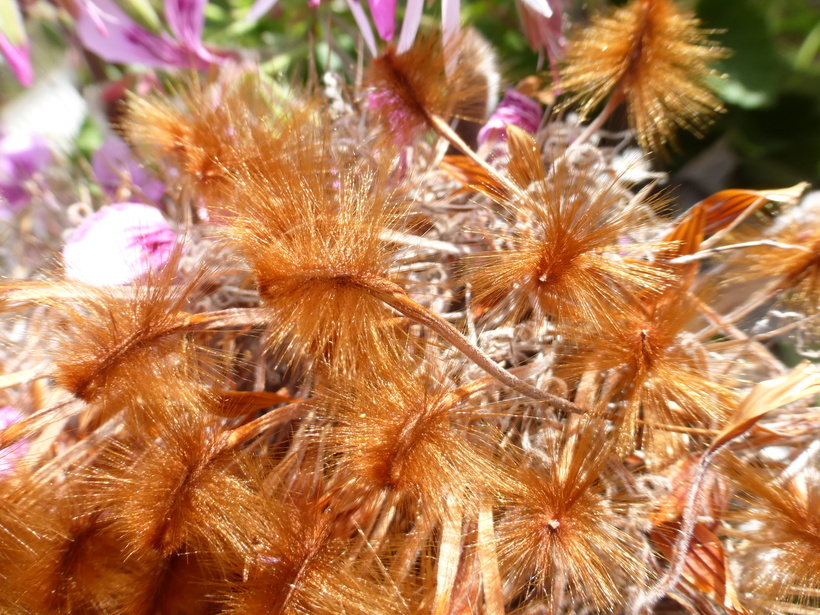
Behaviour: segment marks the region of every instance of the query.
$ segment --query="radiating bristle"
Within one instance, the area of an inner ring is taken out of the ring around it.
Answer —
[[[502,495],[503,515],[495,528],[502,569],[515,592],[553,604],[565,590],[582,603],[605,612],[617,612],[624,606],[629,587],[639,588],[646,582],[647,572],[639,554],[637,539],[626,531],[623,515],[628,511],[628,501],[608,484],[607,470],[611,452],[597,422],[578,423],[575,430],[565,426],[563,436],[552,441],[544,459],[523,458],[514,475],[513,490]]]
[[[666,277],[663,271],[638,260],[642,246],[622,242],[640,222],[636,210],[625,202],[622,190],[614,180],[598,178],[593,169],[578,168],[564,160],[555,163],[549,176],[528,186],[524,194],[503,204],[516,218],[516,227],[502,233],[498,240],[505,248],[472,256],[466,260],[465,271],[472,284],[475,300],[493,305],[504,299],[516,317],[532,307],[537,308],[539,315],[549,315],[562,322],[605,322],[614,318],[627,307],[629,293],[647,287],[660,286]]]
[[[716,75],[709,65],[726,55],[726,51],[710,41],[693,14],[672,0],[632,0],[629,4],[608,15],[595,17],[590,25],[568,43],[561,73],[561,87],[570,93],[567,104],[580,103],[582,114],[589,116],[609,95],[625,97],[631,125],[642,147],[654,153],[664,153],[666,144],[671,142],[678,127],[700,135],[709,124],[714,113],[722,109],[720,101],[706,86],[706,79]]]

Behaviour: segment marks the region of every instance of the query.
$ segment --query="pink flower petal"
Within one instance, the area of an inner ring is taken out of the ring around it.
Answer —
[[[166,190],[164,184],[144,169],[133,156],[131,150],[123,140],[116,136],[109,136],[100,148],[96,150],[92,156],[92,167],[98,183],[109,197],[114,197],[123,184],[134,186],[149,202],[157,203]]]
[[[149,272],[160,268],[167,263],[178,237],[157,208],[138,203],[118,203],[104,208],[89,217],[77,228],[62,251],[66,276],[71,279],[97,286],[127,284]]]
[[[77,31],[83,46],[108,62],[125,63],[137,63],[160,68],[175,67],[204,69],[217,59],[198,42],[194,48],[176,41],[165,35],[158,36],[144,29],[135,23],[110,0],[90,0],[80,5],[81,11],[77,23]],[[183,20],[175,25],[185,29],[185,35],[190,37],[193,22]],[[93,16],[88,8],[93,5],[99,11]],[[103,22],[107,35],[99,28],[99,19]]]
[[[390,41],[394,35],[395,29],[396,0],[369,0],[368,2],[371,14],[376,25],[377,32],[382,40],[386,41]]]
[[[0,52],[6,60],[12,72],[22,85],[29,87],[33,84],[33,71],[31,62],[28,42],[15,46],[8,40],[4,34],[0,33]]]
[[[532,99],[514,90],[508,90],[496,109],[479,132],[477,141],[480,145],[490,141],[500,140],[506,137],[506,125],[515,125],[532,134],[536,132],[541,122],[542,112],[540,105]]]
[[[4,449],[0,450],[0,480],[12,473],[16,466],[18,461],[28,450],[29,445],[27,440],[22,440]],[[0,407],[0,431],[20,421],[24,416],[15,408],[10,406]]]
[[[40,136],[18,134],[0,138],[0,218],[8,218],[11,213],[18,211],[28,204],[30,196],[25,184],[32,176],[42,171],[49,163],[51,159],[51,154],[46,143]]]

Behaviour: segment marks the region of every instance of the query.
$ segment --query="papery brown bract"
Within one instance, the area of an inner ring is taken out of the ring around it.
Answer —
[[[509,488],[501,493],[502,515],[496,526],[496,539],[502,572],[519,598],[546,600],[553,609],[559,605],[557,592],[566,590],[572,598],[601,612],[616,612],[625,605],[628,587],[639,588],[647,583],[648,575],[637,538],[626,531],[624,517],[631,503],[624,495],[608,491],[608,464],[613,461],[611,444],[601,434],[601,422],[584,420],[573,425],[565,424],[561,436],[548,436],[547,449],[543,454],[527,456],[516,463]]]
[[[614,319],[627,306],[629,293],[647,287],[660,286],[666,277],[663,271],[628,255],[639,256],[644,246],[625,244],[619,241],[640,224],[637,210],[625,203],[625,196],[615,180],[598,178],[593,168],[576,167],[565,159],[555,163],[549,176],[528,185],[524,193],[502,203],[515,218],[516,226],[498,237],[504,247],[496,251],[477,254],[466,259],[464,270],[472,285],[475,300],[493,305],[503,301],[515,319],[534,306],[541,316],[553,316],[559,323],[570,322],[605,323]],[[517,170],[516,181],[521,182],[526,178],[535,179],[540,160],[520,161],[513,159],[510,166]]]
[[[725,51],[707,38],[708,32],[699,28],[699,22],[692,13],[672,0],[632,0],[629,4],[607,15],[600,15],[568,42],[561,72],[560,86],[569,93],[566,105],[580,103],[581,114],[588,117],[609,95],[625,97],[631,126],[644,150],[662,154],[678,127],[700,136],[716,111],[722,110],[720,100],[710,92],[706,84],[707,78],[716,76],[710,65],[726,55]]]

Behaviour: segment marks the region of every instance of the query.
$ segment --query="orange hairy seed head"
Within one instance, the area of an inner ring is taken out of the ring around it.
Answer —
[[[660,286],[666,277],[663,271],[628,256],[628,252],[639,253],[640,245],[623,244],[619,241],[640,223],[635,208],[624,203],[624,194],[615,181],[596,177],[593,171],[584,167],[577,168],[564,160],[556,163],[549,176],[530,184],[524,193],[502,204],[518,219],[516,226],[500,234],[499,238],[507,247],[466,259],[465,270],[477,301],[493,304],[505,300],[515,318],[533,306],[543,315],[555,316],[560,322],[572,321],[595,322],[615,317],[625,306],[629,291]]]
[[[566,105],[581,103],[580,112],[587,117],[610,94],[625,97],[631,125],[644,149],[654,152],[664,152],[676,129],[682,128],[700,136],[716,111],[722,110],[720,100],[709,91],[705,81],[716,74],[709,65],[726,56],[726,50],[709,40],[692,13],[676,4],[673,0],[632,0],[629,4],[607,15],[599,15],[569,42],[561,71],[561,87],[570,93]]]
[[[262,301],[270,313],[268,347],[281,358],[296,352],[343,369],[366,360],[368,355],[381,353],[392,344],[400,333],[386,323],[392,312],[369,290],[390,277],[390,265],[397,250],[384,235],[401,224],[404,208],[394,196],[389,165],[378,165],[346,153],[333,153],[329,127],[318,122],[318,131],[288,145],[287,161],[280,166],[276,175],[263,177],[245,168],[240,175],[241,187],[230,207],[236,215],[222,233],[238,246],[254,272]]]
[[[617,611],[625,602],[625,589],[628,584],[640,585],[646,582],[645,564],[639,558],[637,539],[624,531],[620,518],[627,510],[628,502],[621,497],[607,494],[607,467],[611,460],[612,448],[600,432],[601,423],[584,421],[565,426],[563,434],[548,441],[546,451],[538,458],[523,459],[514,475],[513,488],[501,496],[503,514],[496,527],[501,567],[511,585],[520,595],[545,599],[550,604],[556,599],[555,590],[564,581],[569,594],[606,611]]]

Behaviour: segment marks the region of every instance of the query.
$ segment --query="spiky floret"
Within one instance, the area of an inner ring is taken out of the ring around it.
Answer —
[[[699,136],[710,123],[715,112],[722,109],[720,100],[709,91],[706,80],[716,75],[709,65],[726,55],[726,51],[707,38],[708,32],[702,30],[693,14],[672,0],[632,0],[629,4],[607,15],[599,15],[568,43],[561,73],[561,87],[571,93],[566,104],[580,103],[580,112],[587,117],[609,96],[625,99],[631,125],[644,149],[656,153],[663,152],[667,143],[672,141],[675,129],[682,128]]]
[[[728,464],[728,470],[739,492],[738,506],[732,515],[734,521],[749,529],[745,537],[747,542],[737,555],[744,566],[745,589],[751,593],[761,612],[790,613],[796,608],[802,607],[801,613],[820,608],[820,566],[817,555],[820,551],[820,460],[815,453],[802,470],[794,475],[775,476],[770,472],[736,460]]]
[[[157,413],[165,413],[157,438],[145,444],[130,440],[114,446],[105,454],[105,461],[90,477],[110,518],[111,526],[121,538],[131,556],[139,557],[146,552],[157,552],[165,558],[186,549],[193,551],[230,546],[233,550],[242,550],[237,527],[248,520],[245,501],[252,496],[235,467],[236,456],[233,450],[226,447],[218,424],[200,409],[170,403]]]
[[[333,425],[326,439],[329,454],[333,460],[337,479],[349,489],[362,494],[375,495],[384,491],[396,494],[398,499],[436,514],[442,513],[448,501],[467,506],[484,489],[491,489],[498,476],[490,457],[487,435],[470,424],[474,408],[466,404],[445,384],[437,366],[428,362],[415,363],[405,359],[382,365],[359,378],[345,389],[319,393],[316,402]]]
[[[614,319],[624,308],[629,293],[647,287],[658,286],[666,278],[663,271],[628,255],[629,251],[639,256],[643,246],[620,243],[640,222],[635,206],[628,205],[616,180],[599,178],[593,169],[585,166],[577,167],[563,158],[555,163],[549,176],[534,182],[519,196],[503,203],[515,218],[515,226],[499,236],[502,249],[473,256],[466,260],[465,267],[476,301],[497,304],[503,300],[516,318],[533,306],[542,316],[551,315],[561,322],[603,322]]]
[[[246,559],[242,582],[236,582],[224,596],[225,614],[236,615],[254,613],[279,613],[283,615],[329,615],[341,612],[362,615],[385,615],[406,612],[401,607],[401,598],[396,591],[377,585],[370,573],[357,568],[348,553],[351,543],[334,522],[334,506],[331,498],[325,496],[317,500],[292,494],[288,496],[261,493],[257,500],[260,515],[257,526],[248,527],[248,538],[256,544],[253,557]]]
[[[497,525],[496,534],[502,570],[518,594],[543,599],[552,604],[565,587],[572,598],[603,612],[617,612],[625,602],[627,587],[643,585],[648,577],[644,562],[640,559],[638,541],[624,529],[624,517],[629,501],[618,494],[606,473],[613,448],[600,432],[600,423],[572,423],[564,426],[563,434],[547,441],[547,450],[538,455],[524,458],[513,475],[512,488],[502,495],[503,515]]]
[[[275,110],[287,107],[287,113],[295,113],[308,107],[304,104],[291,107],[283,103],[257,75],[226,70],[207,79],[197,77],[177,85],[176,97],[157,94],[146,98],[131,97],[123,126],[127,139],[144,150],[150,160],[158,164],[170,162],[180,171],[181,184],[190,191],[188,197],[201,198],[212,214],[221,214],[223,200],[229,198],[236,188],[234,174],[242,164],[264,167],[283,150],[274,144],[278,134]],[[287,125],[293,126],[308,118],[301,117]]]
[[[487,108],[488,90],[487,76],[477,74],[476,67],[484,57],[489,55],[485,44],[474,33],[464,31],[442,43],[440,33],[433,32],[417,37],[412,47],[403,53],[398,53],[395,46],[390,46],[379,56],[373,60],[364,78],[364,84],[368,91],[368,105],[398,146],[408,145],[424,131],[432,128],[431,119],[435,117],[448,119],[455,114],[468,118],[482,117]]]
[[[567,334],[574,343],[571,357],[564,362],[567,377],[574,380],[585,368],[611,374],[605,401],[624,405],[624,420],[620,428],[619,451],[623,453],[633,450],[638,432],[638,418],[647,421],[641,441],[651,463],[672,461],[684,451],[686,442],[684,436],[653,428],[652,424],[658,425],[715,427],[725,423],[734,407],[735,396],[730,378],[718,375],[705,347],[687,335],[686,328],[697,314],[697,306],[685,292],[672,287],[662,297],[637,297],[632,308],[601,326],[575,330]]]
[[[811,342],[816,342],[820,337],[820,229],[811,225],[807,228],[795,223],[765,238],[777,244],[755,246],[738,253],[727,264],[728,271],[721,282],[728,289],[737,284],[746,284],[750,282],[762,283],[768,295],[777,294],[782,305],[788,310],[799,313],[807,318],[806,328]]]
[[[288,144],[287,160],[273,176],[264,177],[247,168],[239,176],[243,186],[230,207],[236,215],[222,234],[237,245],[253,270],[261,298],[269,312],[268,345],[279,358],[293,354],[328,360],[331,365],[345,370],[387,349],[399,333],[386,322],[391,313],[370,290],[390,277],[390,266],[396,250],[384,234],[400,224],[403,210],[390,184],[390,167],[332,150],[328,125],[306,139],[300,137]]]
[[[184,310],[201,279],[199,274],[184,284],[174,283],[179,257],[179,252],[159,271],[151,274],[127,288],[95,287],[66,283],[69,298],[43,299],[61,313],[56,331],[57,346],[54,350],[53,376],[59,385],[106,416],[124,409],[136,411],[142,406],[150,408],[151,402],[187,393],[193,399],[205,393],[200,384],[214,356],[213,351],[201,352],[185,336],[187,315]],[[136,412],[131,412],[129,417],[139,419]]]

